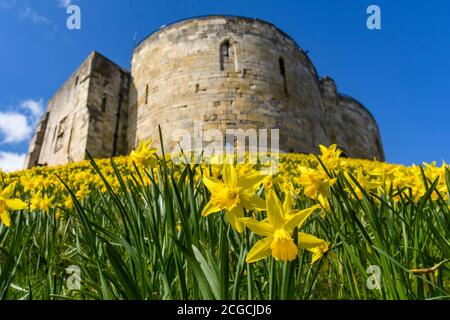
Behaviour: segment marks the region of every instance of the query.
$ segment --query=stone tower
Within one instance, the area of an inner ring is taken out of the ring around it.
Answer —
[[[49,101],[47,111],[38,124],[34,135],[31,141],[25,164],[27,168],[38,165],[54,165],[67,163],[73,161],[80,161],[86,158],[85,150],[87,149],[93,156],[102,158],[127,153],[126,130],[127,124],[129,73],[98,53],[94,51],[71,76]]]
[[[207,16],[180,21],[160,29],[143,40],[133,51],[131,74],[94,51],[49,102],[48,111],[39,124],[30,145],[27,166],[60,164],[85,159],[85,148],[96,158],[128,153],[142,139],[152,138],[158,144],[158,124],[162,129],[164,138],[170,137],[174,129],[186,129],[192,131],[194,122],[202,122],[203,129],[216,128],[224,131],[228,129],[280,129],[280,150],[289,152],[316,153],[320,144],[337,143],[349,157],[385,160],[378,127],[373,117],[365,107],[353,98],[338,93],[335,82],[329,77],[320,78],[308,55],[286,34],[272,24],[256,19],[225,16]]]

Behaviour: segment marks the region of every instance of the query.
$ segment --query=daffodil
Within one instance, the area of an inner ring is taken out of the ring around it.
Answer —
[[[274,186],[274,180],[273,176],[267,176],[266,180],[265,178],[263,183],[264,185],[264,189],[267,190],[272,189]]]
[[[54,196],[48,197],[47,193],[46,195],[45,193],[42,197],[40,193],[37,193],[32,196],[30,203],[31,203],[31,208],[35,210],[38,209],[42,210],[46,213],[48,213],[53,206],[52,201],[53,203]]]
[[[319,157],[325,166],[328,170],[335,170],[340,169],[340,158],[342,151],[338,149],[336,144],[334,144],[328,147],[328,148],[323,145],[319,145],[320,151],[321,149],[321,154]]]
[[[269,190],[266,195],[267,219],[263,221],[258,221],[252,218],[242,218],[241,221],[245,226],[255,233],[264,237],[255,244],[247,255],[246,262],[251,263],[272,256],[278,261],[291,261],[296,258],[299,250],[292,237],[292,233],[296,227],[301,227],[305,221],[319,206],[315,206],[304,210],[293,211],[289,204],[290,200],[282,205],[276,194],[273,190]]]
[[[89,191],[85,185],[82,185],[76,193],[76,195],[75,193],[77,199],[81,200],[85,198],[86,198],[89,193]]]
[[[336,178],[332,178],[328,177],[326,173],[306,167],[300,165],[299,170],[301,174],[299,178],[298,177],[298,182],[303,186],[305,195],[313,199],[317,199],[321,195],[324,197],[329,197],[329,189],[337,180]]]
[[[5,189],[0,188],[0,220],[6,227],[10,227],[11,221],[8,211],[12,211],[21,210],[27,208],[27,204],[19,199],[11,198],[13,195],[15,187],[15,184],[9,184]]]
[[[213,177],[203,176],[203,183],[211,193],[211,199],[206,205],[201,214],[205,217],[212,213],[217,212],[222,210],[226,210],[226,217],[228,221],[238,232],[242,232],[243,228],[242,223],[238,220],[244,216],[244,208],[248,210],[265,210],[265,202],[258,196],[255,193],[265,178],[266,177],[257,172],[253,172],[240,176],[238,175],[234,166],[230,164],[223,165],[222,176],[223,181]]]
[[[321,195],[319,195],[317,199],[317,200],[321,206],[324,210],[322,217],[324,217],[326,212],[329,211],[331,211],[331,207],[329,199]]]
[[[74,206],[73,200],[71,195],[66,195],[68,196],[64,196],[64,207],[68,209],[72,209]]]
[[[323,256],[331,250],[332,246],[329,242],[318,238],[312,235],[300,232],[298,234],[298,244],[300,248],[305,249],[313,254],[312,256],[311,265],[312,265],[322,258]],[[329,253],[334,258],[338,257],[333,253]]]
[[[130,164],[132,165],[133,161],[137,165],[141,165],[145,167],[151,166],[152,167],[156,164],[157,160],[156,155],[156,149],[150,147],[152,142],[151,139],[149,140],[144,140],[140,142],[137,148],[130,153],[129,158]]]

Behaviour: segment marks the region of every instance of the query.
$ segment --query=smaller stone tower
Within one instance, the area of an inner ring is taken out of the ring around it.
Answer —
[[[55,165],[84,160],[86,148],[95,157],[102,158],[126,153],[126,132],[128,101],[128,91],[130,76],[128,72],[98,53],[94,51],[72,75],[49,101],[47,111],[38,124],[34,135],[31,141],[25,163],[26,168],[41,165]]]
[[[333,79],[325,75],[320,81],[327,129],[330,142],[338,145],[343,151],[346,156],[356,158],[376,159],[384,162],[385,158],[379,129],[374,117],[365,106],[350,96],[339,93]]]

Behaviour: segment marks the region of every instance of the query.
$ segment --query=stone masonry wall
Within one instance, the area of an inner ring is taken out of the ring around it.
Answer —
[[[34,134],[30,141],[29,146],[29,151],[25,159],[25,167],[28,168],[39,165],[39,159],[43,143],[45,138],[45,134],[47,126],[49,116],[49,112],[46,112],[41,118],[35,129]]]
[[[360,103],[351,97],[340,94],[339,97],[339,105],[338,105],[342,118],[344,130],[346,137],[346,143],[349,149],[347,156],[354,158],[376,159],[383,162],[385,159],[381,138],[377,124],[370,112]]]
[[[87,105],[89,117],[89,125],[87,141],[87,150],[93,155],[99,158],[105,158],[117,155],[125,154],[127,151],[127,142],[126,138],[127,122],[128,100],[129,73],[113,63],[106,58],[97,53],[94,60],[93,59]]]
[[[328,137],[331,144],[337,144],[343,151],[347,155],[349,154],[349,150],[348,141],[347,137],[345,124],[343,118],[343,112],[340,112],[338,107],[339,101],[339,96],[336,85],[333,79],[329,77],[324,77],[320,80],[323,97],[324,111]]]
[[[126,135],[128,100],[129,73],[94,51],[82,64],[77,70],[65,83],[48,103],[47,118],[44,135],[42,131],[42,124],[38,125],[37,130],[30,146],[25,166],[29,168],[35,165],[52,165],[63,164],[74,161],[80,161],[86,158],[86,148],[94,157],[101,158],[126,153],[127,149]]]
[[[327,144],[328,140],[325,127],[321,93],[317,74],[309,59],[297,46],[294,41],[272,25],[258,20],[232,17],[217,16],[183,21],[166,27],[147,38],[134,51],[132,62],[132,85],[130,89],[130,105],[128,131],[128,143],[130,148],[135,146],[138,141],[151,137],[158,142],[158,124],[162,126],[165,139],[170,139],[172,130],[179,128],[192,130],[194,121],[203,121],[203,129],[217,128],[222,130],[236,128],[245,129],[280,128],[280,148],[285,151],[310,153],[317,152],[319,143]]]
[[[359,158],[376,159],[381,161],[385,160],[379,129],[374,118],[368,110],[360,103],[351,97],[338,93],[334,80],[329,77],[323,77],[321,82],[327,127],[330,143],[336,143],[346,156],[354,158]]]
[[[49,101],[47,113],[49,113],[45,135],[40,153],[39,162],[40,165],[52,165],[63,164],[72,161],[82,161],[85,157],[85,152],[88,130],[88,116],[86,105],[88,94],[89,82],[92,60],[94,55],[92,53]]]

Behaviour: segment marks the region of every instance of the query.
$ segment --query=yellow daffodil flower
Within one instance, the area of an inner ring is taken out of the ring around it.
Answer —
[[[299,170],[301,174],[299,178],[298,177],[298,182],[303,186],[305,195],[313,199],[318,199],[319,195],[321,195],[324,197],[329,197],[329,188],[338,180],[335,178],[331,179],[323,172],[306,167],[300,165]]]
[[[6,227],[10,227],[11,221],[8,211],[12,211],[21,210],[27,208],[27,204],[19,199],[11,198],[13,195],[15,187],[15,184],[9,184],[5,189],[0,188],[0,220]]]
[[[133,161],[138,166],[140,165],[146,167],[152,167],[156,164],[157,160],[156,155],[156,149],[150,147],[152,142],[151,138],[150,140],[144,140],[140,142],[137,148],[130,153],[129,157],[130,165],[132,166]]]
[[[278,261],[291,261],[296,258],[299,250],[291,235],[294,229],[303,225],[305,221],[319,206],[315,206],[304,210],[294,212],[289,206],[289,202],[282,205],[276,194],[273,190],[269,190],[266,195],[267,219],[263,221],[258,221],[252,218],[242,218],[241,222],[253,232],[264,237],[255,244],[247,255],[246,262],[251,263],[265,258],[272,255]]]
[[[312,235],[300,232],[298,234],[298,246],[303,249],[305,249],[313,254],[311,264],[312,265],[322,258],[325,254],[331,250],[332,245],[326,241],[318,238]],[[328,253],[335,258],[338,257],[333,253]]]
[[[334,144],[328,147],[328,148],[323,145],[319,145],[321,152],[320,158],[323,163],[328,170],[336,170],[340,169],[340,158],[342,151],[338,149],[336,144]]]
[[[201,214],[205,217],[212,213],[226,209],[226,217],[228,221],[238,232],[242,232],[243,228],[242,223],[238,220],[244,216],[243,208],[250,210],[265,210],[265,204],[263,200],[254,193],[259,187],[266,177],[257,172],[250,173],[240,176],[238,175],[234,166],[230,164],[223,165],[222,175],[223,181],[216,178],[205,176],[203,178],[203,183],[211,193],[211,199],[206,205]]]
[[[31,208],[34,210],[38,209],[43,211],[46,213],[48,213],[52,207],[53,206],[52,201],[53,203],[54,196],[49,197],[46,193],[42,198],[40,193],[36,193],[31,199]]]

